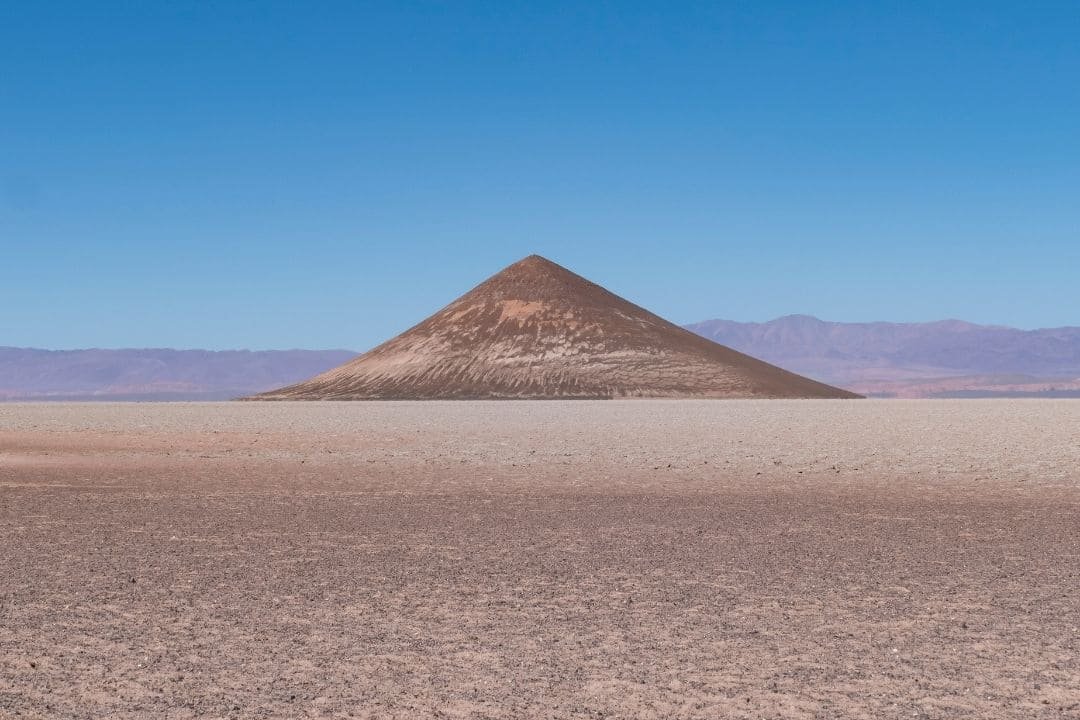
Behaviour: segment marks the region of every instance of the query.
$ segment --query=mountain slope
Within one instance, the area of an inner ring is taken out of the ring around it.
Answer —
[[[258,395],[255,399],[442,399],[664,397],[854,397],[854,394],[801,377],[690,333],[539,256],[530,256],[501,271],[418,325],[348,363],[296,385]]]

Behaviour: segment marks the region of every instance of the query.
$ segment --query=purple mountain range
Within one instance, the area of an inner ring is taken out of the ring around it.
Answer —
[[[954,320],[926,323],[835,323],[796,314],[760,324],[712,320],[685,326],[702,336],[803,375],[874,397],[966,397],[1011,396],[1080,397],[1080,327],[1031,330],[979,325]],[[217,400],[245,396],[295,383],[346,362],[357,354],[349,350],[225,351],[151,349],[57,351],[0,347],[0,400]]]
[[[244,396],[300,381],[351,359],[356,354],[348,350],[220,351],[160,349],[86,350],[47,350],[0,347],[0,400],[218,400]]]
[[[1080,396],[1080,327],[1028,330],[975,324],[954,320],[925,323],[831,323],[806,315],[793,315],[762,323],[743,323],[717,319],[688,325],[688,329],[710,339],[803,375],[871,396],[913,397],[1016,396]]]

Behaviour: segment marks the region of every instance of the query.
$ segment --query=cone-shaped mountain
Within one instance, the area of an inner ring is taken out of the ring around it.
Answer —
[[[617,398],[621,397],[780,398],[852,398],[858,395],[799,376],[693,334],[621,298],[543,257],[532,255],[508,267],[414,327],[345,364],[300,383],[258,395],[253,399],[280,400]]]

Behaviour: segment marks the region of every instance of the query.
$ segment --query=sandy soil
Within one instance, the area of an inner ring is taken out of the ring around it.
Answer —
[[[0,405],[0,717],[94,718],[293,717],[598,718],[1080,718],[1080,401],[645,401],[617,402],[108,405]]]

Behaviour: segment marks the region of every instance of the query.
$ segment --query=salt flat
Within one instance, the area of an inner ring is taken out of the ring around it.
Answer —
[[[199,717],[1079,717],[1080,690],[1080,402],[1072,401],[654,401],[535,402],[115,404],[0,405],[0,717]]]

